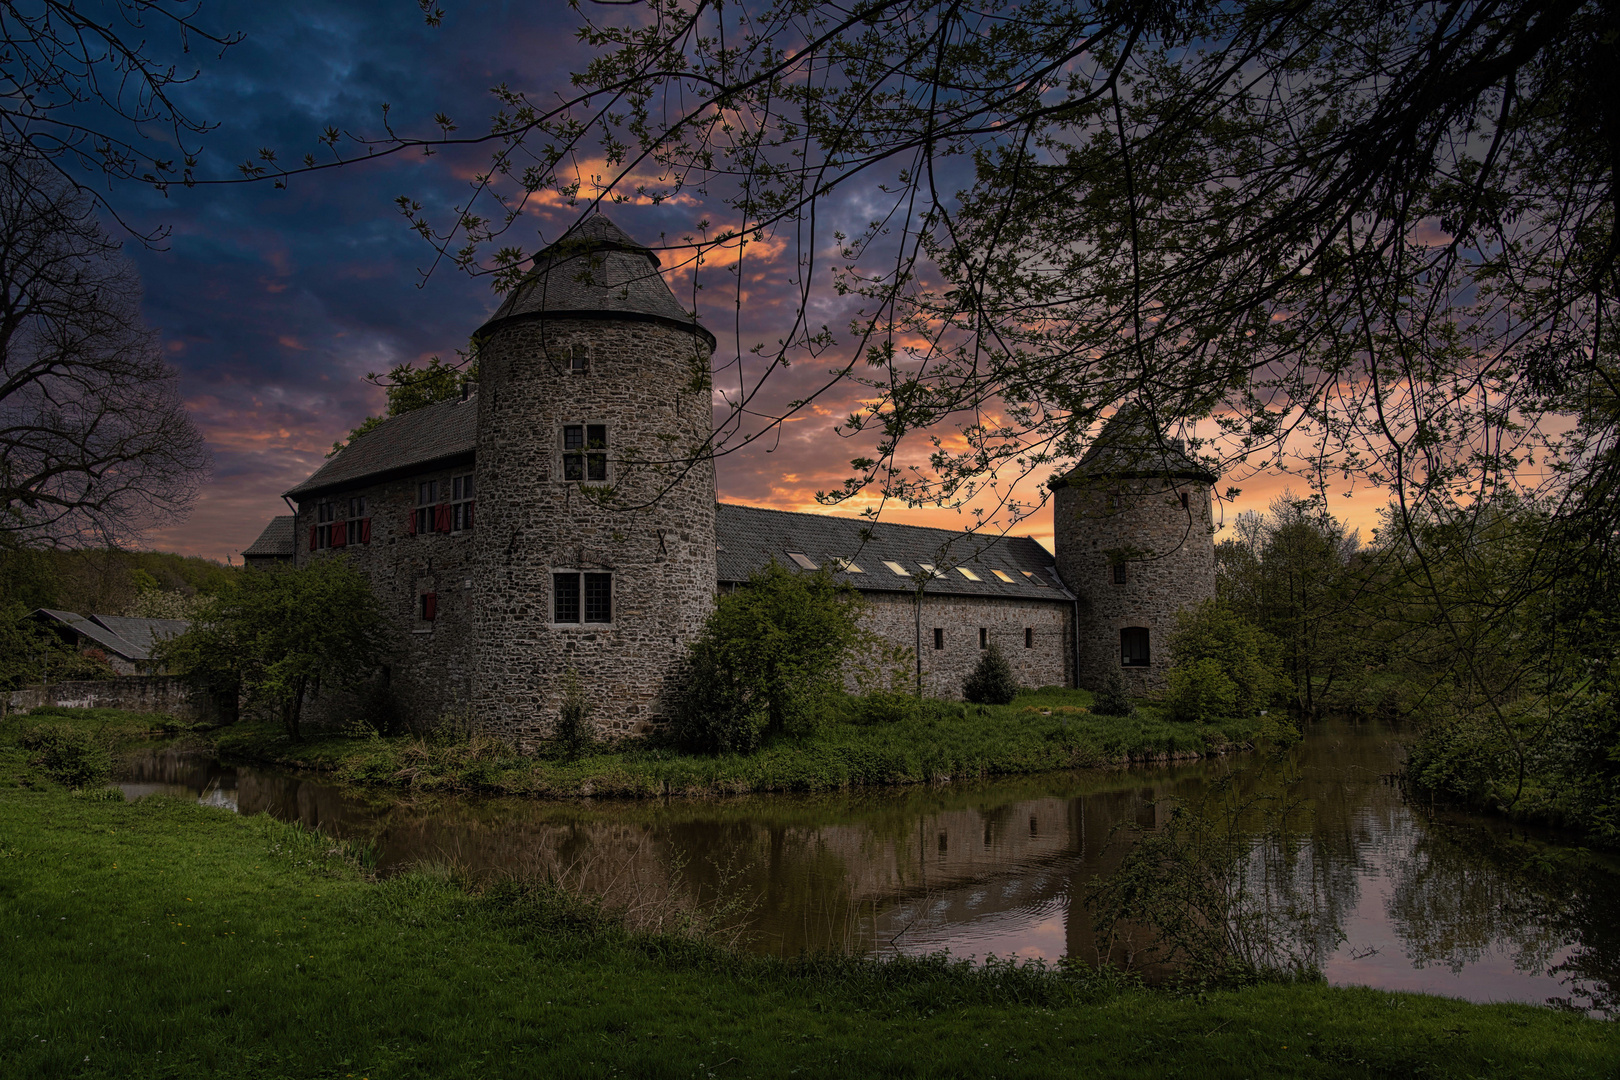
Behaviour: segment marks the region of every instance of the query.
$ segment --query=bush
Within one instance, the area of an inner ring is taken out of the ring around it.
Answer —
[[[996,645],[992,641],[983,652],[977,665],[963,685],[963,696],[969,703],[1003,705],[1010,704],[1019,693],[1019,686],[1011,667]]]
[[[1102,688],[1094,696],[1094,701],[1091,709],[1092,713],[1099,715],[1126,717],[1131,716],[1135,711],[1135,706],[1130,697],[1122,673],[1116,669],[1111,670]]]
[[[41,769],[53,780],[66,786],[75,788],[102,783],[110,776],[112,764],[111,752],[107,746],[87,733],[65,724],[49,724],[31,728],[21,734],[19,743],[34,754],[28,763]]]
[[[1213,661],[1235,690],[1234,701],[1227,715],[1251,717],[1289,690],[1290,684],[1280,667],[1281,644],[1275,638],[1256,627],[1223,602],[1213,599],[1177,614],[1177,626],[1170,641],[1174,664],[1170,678],[1175,679],[1175,669],[1193,667],[1206,660]]]
[[[1169,673],[1169,689],[1166,701],[1173,719],[1182,722],[1208,723],[1234,714],[1240,689],[1225,673],[1220,663],[1206,657],[1193,663],[1175,666]]]
[[[576,761],[593,740],[593,731],[589,720],[591,706],[586,697],[575,669],[570,668],[565,672],[562,682],[564,694],[559,717],[555,725],[553,734],[566,760]]]
[[[870,725],[901,722],[919,714],[919,702],[913,695],[891,690],[873,690],[853,699],[853,718],[855,722]]]

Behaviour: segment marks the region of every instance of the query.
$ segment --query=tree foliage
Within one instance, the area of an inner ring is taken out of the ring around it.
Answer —
[[[970,703],[1003,705],[1010,704],[1018,694],[1019,686],[1011,666],[995,643],[991,642],[982,652],[979,660],[963,685],[963,698]]]
[[[343,557],[321,557],[300,568],[245,569],[194,619],[187,633],[160,643],[156,651],[170,670],[191,680],[198,688],[216,695],[244,692],[248,703],[273,709],[291,738],[299,738],[303,707],[310,691],[354,688],[377,670],[382,655],[381,618],[367,578]]]
[[[676,701],[673,726],[676,739],[690,749],[714,753],[751,751],[766,734],[806,734],[815,730],[830,712],[830,706],[842,691],[844,662],[851,649],[864,637],[858,621],[865,605],[856,590],[836,583],[825,570],[807,574],[790,571],[773,561],[734,592],[721,595],[702,632],[689,648],[686,683]]]
[[[460,363],[447,363],[433,355],[426,366],[418,368],[409,363],[397,365],[384,374],[368,373],[367,380],[384,388],[387,402],[385,416],[369,416],[343,440],[336,441],[327,456],[331,456],[382,423],[385,419],[431,405],[460,398],[477,379],[477,364],[465,359]]]
[[[1135,712],[1135,705],[1129,695],[1128,688],[1122,673],[1116,669],[1111,669],[1106,678],[1103,687],[1096,692],[1091,711],[1099,715],[1129,717]]]
[[[1251,716],[1287,691],[1288,682],[1279,669],[1277,660],[1281,644],[1237,614],[1230,606],[1217,599],[1178,612],[1170,643],[1174,660],[1171,672],[1172,702],[1179,686],[1186,706],[1199,719],[1212,719],[1211,709],[1223,704],[1241,716]]]

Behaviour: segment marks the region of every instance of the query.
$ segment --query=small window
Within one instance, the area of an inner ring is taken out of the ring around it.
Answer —
[[[995,568],[992,572],[1000,581],[1010,584],[1014,583],[1014,579],[1009,576],[1006,572]]]
[[[933,628],[933,648],[936,650],[942,650],[944,647],[944,636],[942,628]]]
[[[1021,571],[1024,577],[1030,582],[1039,587],[1045,588],[1050,587],[1042,578],[1030,571]]]
[[[612,619],[612,575],[604,573],[587,573],[582,575],[584,580],[584,622],[589,623],[610,623]]]
[[[1149,632],[1147,628],[1137,627],[1128,627],[1121,630],[1121,645],[1122,665],[1134,667],[1150,666]]]
[[[452,478],[452,501],[450,507],[451,525],[452,531],[472,530],[474,520],[474,474],[468,474]]]
[[[957,571],[967,579],[973,581],[980,581],[981,579],[976,573],[969,569],[964,567],[958,567]]]
[[[1115,563],[1112,568],[1112,579],[1114,584],[1126,584],[1128,581],[1128,571],[1125,563]]]
[[[424,481],[418,483],[416,507],[414,514],[414,532],[419,535],[434,531],[435,524],[434,513],[438,490],[436,481]]]
[[[1189,494],[1183,491],[1180,495],[1181,508],[1184,510],[1188,509],[1189,505]]]
[[[355,520],[366,516],[367,508],[367,502],[366,497],[362,496],[348,498],[348,520]]]
[[[559,572],[553,574],[554,622],[571,624],[592,623],[606,624],[612,622],[612,575],[608,573]]]
[[[1033,628],[1025,628],[1024,641],[1025,648],[1029,649],[1033,648],[1034,642],[1034,635]]]
[[[933,564],[919,563],[920,567],[930,577],[935,577],[939,576],[938,572]]]
[[[988,632],[987,628],[980,627],[979,630],[979,649],[985,649],[988,647]]]
[[[437,598],[435,592],[428,592],[420,595],[420,618],[424,621],[435,621],[437,612]]]
[[[851,559],[834,557],[833,562],[835,569],[845,572],[855,574],[865,573],[863,569]]]
[[[563,425],[563,479],[569,481],[606,481],[608,477],[607,460],[608,439],[606,424],[590,424],[586,425]]]
[[[786,554],[794,563],[803,569],[815,571],[819,568],[817,564],[804,553],[792,551],[787,551]]]
[[[909,573],[902,565],[897,562],[891,561],[884,561],[883,565],[891,571],[895,576],[910,577]]]
[[[579,623],[581,611],[580,575],[576,573],[561,573],[553,575],[554,589],[554,623]]]
[[[317,503],[317,524],[311,535],[311,550],[325,549],[333,546],[333,524],[337,519],[337,504],[334,500]]]
[[[570,372],[577,374],[587,373],[589,369],[589,359],[588,352],[584,347],[576,346],[570,349]]]

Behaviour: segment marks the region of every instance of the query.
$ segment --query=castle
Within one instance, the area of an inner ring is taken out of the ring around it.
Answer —
[[[870,629],[916,654],[927,693],[953,698],[989,643],[997,644],[1024,685],[1099,686],[1111,670],[1121,670],[1140,693],[1162,686],[1174,613],[1215,593],[1210,471],[1148,427],[1134,408],[1115,415],[1074,469],[1055,480],[1055,559],[1036,541],[716,503],[709,364],[717,340],[674,300],[654,253],[598,214],[537,255],[533,269],[477,333],[479,383],[463,397],[395,416],[353,441],[285,495],[298,513],[274,519],[243,557],[250,564],[309,561],[342,552],[367,574],[395,633],[386,680],[394,705],[417,723],[430,723],[449,708],[470,704],[476,728],[526,744],[549,733],[560,706],[560,678],[569,667],[579,674],[604,735],[646,732],[662,721],[685,644],[698,633],[719,591],[736,587],[771,561],[802,572],[824,567],[865,594]]]

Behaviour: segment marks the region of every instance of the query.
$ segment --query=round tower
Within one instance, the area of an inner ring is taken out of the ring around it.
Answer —
[[[566,671],[576,673],[599,733],[613,736],[647,730],[665,717],[673,667],[711,609],[716,583],[714,467],[707,450],[713,427],[709,375],[715,338],[678,304],[659,272],[659,258],[601,215],[589,218],[537,255],[531,271],[478,333],[477,527],[475,533],[473,710],[477,727],[527,746],[550,733],[560,712]]]
[[[1131,403],[1112,416],[1074,470],[1053,481],[1056,560],[1063,581],[1078,598],[1077,653],[1079,686],[1101,688],[1111,670],[1121,670],[1133,694],[1162,691],[1171,661],[1169,642],[1177,612],[1216,595],[1211,496],[1216,474],[1187,454],[1179,440],[1166,440],[1140,406]]]

